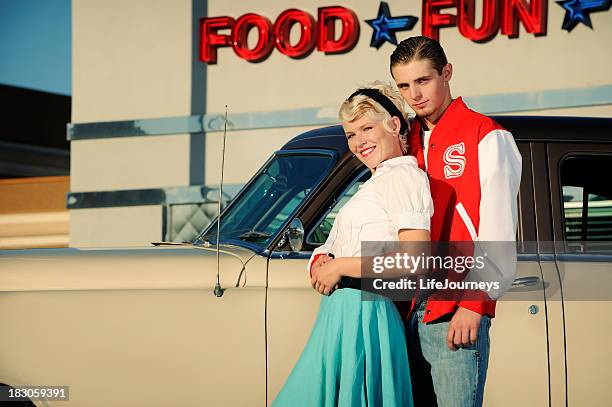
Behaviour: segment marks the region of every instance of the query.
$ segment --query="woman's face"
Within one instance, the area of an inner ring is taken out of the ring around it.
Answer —
[[[385,160],[403,155],[400,144],[398,130],[391,132],[385,129],[382,122],[375,120],[364,115],[350,122],[343,122],[343,126],[347,139],[350,151],[357,156],[359,160],[372,170]],[[399,129],[399,119],[393,117],[396,129]]]

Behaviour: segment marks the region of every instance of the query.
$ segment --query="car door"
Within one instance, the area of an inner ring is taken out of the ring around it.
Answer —
[[[496,315],[492,322],[490,333],[491,343],[490,356],[485,389],[484,406],[543,406],[549,404],[548,342],[546,298],[544,288],[552,278],[544,274],[537,245],[536,212],[532,163],[538,163],[531,158],[539,152],[532,150],[530,143],[518,143],[523,166],[519,196],[519,216],[517,277],[512,287],[497,304]]]
[[[547,147],[553,217],[556,258],[556,264],[562,281],[566,347],[567,393],[568,405],[612,406],[612,388],[609,384],[612,376],[612,354],[609,343],[612,305],[612,183],[604,178],[612,166],[612,143],[549,143]]]

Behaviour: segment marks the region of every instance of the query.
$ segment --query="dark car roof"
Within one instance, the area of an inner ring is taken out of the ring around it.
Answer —
[[[570,117],[536,116],[491,116],[494,120],[512,133],[517,141],[547,141],[570,142],[612,142],[612,118]],[[322,148],[336,150],[342,155],[346,153],[348,149],[343,129],[340,125],[335,125],[302,133],[291,140],[285,145],[283,149],[308,148]]]
[[[283,149],[310,148],[321,148],[330,149],[338,151],[342,154],[348,150],[346,138],[342,126],[338,125],[334,125],[305,132],[295,137],[284,145]]]
[[[597,142],[612,142],[612,118],[572,117],[538,116],[493,116],[494,120],[513,133],[516,140],[527,141],[552,141],[575,142],[584,142],[588,141]]]

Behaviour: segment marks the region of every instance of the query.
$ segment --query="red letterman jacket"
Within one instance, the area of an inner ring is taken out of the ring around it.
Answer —
[[[469,109],[459,96],[449,105],[430,135],[426,170],[421,135],[421,126],[419,120],[413,120],[409,137],[409,154],[415,156],[421,169],[425,170],[429,177],[434,210],[431,220],[431,241],[472,241],[479,236],[482,179],[479,168],[479,160],[495,160],[497,151],[487,155],[482,149],[484,145],[496,144],[493,148],[502,151],[507,148],[511,167],[516,174],[518,156],[518,182],[520,182],[520,156],[511,134],[490,118]],[[448,294],[441,299],[441,292],[434,292],[428,298],[423,322],[431,322],[447,314],[455,312],[459,306],[494,317],[496,302],[489,299],[486,293],[478,291],[470,293],[469,300],[458,299],[448,301]],[[511,176],[512,186],[504,190],[514,195],[499,198],[514,201],[508,204],[508,209],[514,205],[512,212],[516,213],[516,197],[518,186],[515,174]],[[504,235],[514,239],[516,231],[516,214],[514,214],[507,228],[513,227],[515,231],[509,231]],[[495,168],[496,162],[488,164],[488,168]],[[502,139],[505,144],[500,148],[498,142]],[[499,216],[511,217],[510,213]],[[481,143],[485,138],[489,138],[486,143]],[[413,300],[411,310],[415,305]]]

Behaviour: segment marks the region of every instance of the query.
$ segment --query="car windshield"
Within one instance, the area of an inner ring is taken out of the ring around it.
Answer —
[[[274,237],[308,195],[325,177],[334,163],[334,155],[330,153],[316,152],[309,153],[301,152],[279,152],[270,160],[266,164],[249,184],[230,204],[221,216],[220,241],[241,242],[249,242],[263,248],[267,247]],[[205,231],[194,240],[194,244],[203,244],[206,240],[215,244],[217,237],[217,223],[215,219]]]

